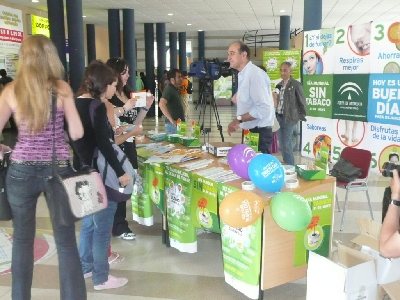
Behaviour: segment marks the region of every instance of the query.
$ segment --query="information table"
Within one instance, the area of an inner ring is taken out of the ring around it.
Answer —
[[[331,248],[335,186],[335,178],[328,176],[325,180],[311,181],[300,180],[300,184],[298,188],[290,190],[303,196],[311,205],[313,217],[308,228],[300,232],[288,232],[280,228],[272,218],[269,206],[270,198],[274,195],[255,190],[265,201],[266,206],[262,218],[252,225],[242,228],[233,228],[220,221],[218,215],[218,206],[227,194],[241,188],[242,179],[223,183],[214,181],[206,177],[196,174],[200,170],[188,171],[179,164],[166,165],[162,164],[146,164],[145,172],[146,190],[154,204],[163,212],[168,230],[170,245],[180,251],[192,253],[197,251],[197,228],[203,228],[212,232],[221,233],[224,273],[226,282],[250,298],[259,299],[261,291],[302,278],[306,276],[308,251],[313,251],[324,256],[328,256]],[[219,162],[214,156],[204,153],[201,157],[216,159],[208,168],[217,166],[229,169],[228,165]]]

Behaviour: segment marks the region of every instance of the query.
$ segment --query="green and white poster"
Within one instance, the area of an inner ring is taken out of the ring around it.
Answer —
[[[156,207],[160,209],[161,213],[164,214],[165,205],[164,200],[164,164],[153,163],[148,165],[147,170],[146,178],[147,182],[149,197]]]
[[[139,156],[138,161],[139,170],[138,168],[138,175],[135,180],[133,191],[131,198],[133,219],[135,221],[142,225],[148,226],[152,226],[154,223],[152,206],[152,202],[149,196],[148,182],[147,178],[148,174],[147,170],[148,166],[147,164],[143,163],[143,158],[142,160]]]
[[[339,119],[359,121],[367,121],[368,90],[369,78],[369,74],[359,74],[357,75],[334,75],[333,90],[333,111],[332,118]]]
[[[321,75],[317,76],[309,75],[304,75],[303,80],[304,95],[305,95],[307,106],[307,116],[321,117],[328,118],[332,118],[332,99],[333,79],[333,75]]]
[[[308,251],[312,251],[326,257],[330,256],[329,255],[330,239],[332,223],[332,202],[333,200],[332,193],[324,192],[304,197],[310,203],[312,211],[312,219],[306,230],[295,232],[295,251],[294,255],[295,259],[294,264],[296,266],[301,266],[307,263],[308,257]]]
[[[198,228],[202,228],[216,233],[220,233],[220,228],[219,223],[217,201],[217,182],[206,178],[197,174],[193,173],[192,176],[192,187],[191,208],[193,225]]]
[[[197,252],[197,242],[196,229],[192,223],[191,214],[191,199],[192,195],[191,182],[191,174],[188,172],[170,165],[166,165],[164,170],[165,178],[165,193],[167,208],[167,216],[169,233],[170,245],[182,252],[193,253]]]
[[[261,270],[261,254],[262,220],[260,217],[255,223],[249,226],[241,228],[234,228],[221,222],[221,234],[225,281],[230,285],[251,299],[258,299],[259,295],[259,287],[260,283],[259,278]],[[219,182],[218,187],[218,201],[220,202],[224,199],[226,195],[238,189]]]
[[[276,51],[263,51],[263,65],[265,68],[267,73],[270,78],[272,87],[275,87],[276,84],[281,81],[280,70],[280,66],[283,62],[287,62],[291,63],[292,67],[292,77],[300,82],[300,69],[301,65],[300,61],[301,57],[301,50],[278,50]]]

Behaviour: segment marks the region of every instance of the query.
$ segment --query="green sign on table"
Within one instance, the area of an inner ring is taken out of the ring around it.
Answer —
[[[191,206],[192,220],[195,227],[202,228],[216,233],[220,233],[219,221],[218,217],[217,196],[217,183],[214,181],[194,173],[192,176],[192,189]]]
[[[167,208],[167,215],[170,243],[171,247],[175,248],[182,252],[192,253],[197,252],[197,242],[196,229],[193,224],[191,218],[191,174],[188,172],[167,164],[164,171],[165,177],[165,193]]]
[[[143,162],[143,160],[139,156],[138,161],[139,170],[138,168],[138,175],[135,180],[133,193],[131,199],[132,206],[133,220],[138,222],[139,224],[149,226],[153,225],[154,223],[153,217],[152,202],[149,196],[148,179],[147,179],[149,171],[147,171],[148,165]]]
[[[164,165],[162,164],[155,163],[147,165],[147,172],[146,176],[148,191],[150,198],[154,205],[160,209],[161,213],[165,214],[164,213],[165,206],[164,199]]]
[[[234,228],[221,222],[221,232],[222,248],[224,268],[225,281],[240,292],[253,299],[258,299],[259,293],[259,277],[261,270],[261,256],[262,220],[260,217],[255,223],[249,226],[241,228]],[[219,182],[218,187],[218,201],[222,202],[226,195],[238,189]]]
[[[304,197],[310,203],[312,211],[312,219],[310,224],[307,229],[295,233],[295,241],[294,266],[300,266],[306,264],[308,257],[308,251],[312,251],[326,257],[329,256],[330,237],[332,224],[332,193],[328,192],[321,192],[316,194]]]

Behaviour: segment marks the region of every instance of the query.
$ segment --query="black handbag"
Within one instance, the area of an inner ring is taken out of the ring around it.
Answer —
[[[8,201],[6,189],[6,176],[8,168],[10,157],[10,153],[5,153],[3,157],[3,159],[0,163],[0,220],[3,221],[8,221],[12,219],[11,209]]]

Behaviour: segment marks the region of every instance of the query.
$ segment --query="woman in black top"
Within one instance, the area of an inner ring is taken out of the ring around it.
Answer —
[[[87,165],[95,165],[94,161],[95,151],[96,147],[101,152],[109,164],[114,170],[118,177],[120,186],[124,187],[132,181],[132,176],[125,172],[115,153],[110,140],[114,140],[114,133],[112,127],[108,121],[105,103],[115,92],[117,81],[116,75],[110,67],[103,63],[98,61],[94,61],[87,67],[81,87],[78,93],[80,95],[76,100],[76,106],[84,127],[84,134],[83,138],[74,142],[74,150],[78,155],[74,155],[74,165],[79,168],[82,164]],[[92,277],[95,290],[101,290],[120,287],[125,285],[128,281],[126,278],[109,275],[108,250],[110,243],[110,232],[112,228],[113,221],[113,217],[117,208],[117,202],[113,201],[108,193],[108,207],[94,214],[84,217],[81,222],[79,251],[84,277],[87,278]]]
[[[143,118],[154,101],[154,97],[152,95],[147,97],[146,107],[138,108],[127,110],[124,107],[131,97],[130,95],[132,90],[126,85],[129,77],[129,67],[126,60],[122,58],[110,58],[107,63],[118,75],[117,87],[115,95],[109,100],[115,107],[123,108],[120,115],[118,114],[120,122],[131,124],[133,124]],[[126,202],[122,202],[118,204],[116,214],[115,212],[112,234],[126,240],[134,240],[136,236],[129,227],[126,218]],[[129,159],[134,169],[138,169],[137,155],[134,137],[124,142],[120,146],[124,151]],[[140,116],[138,117],[139,112],[140,112]]]

